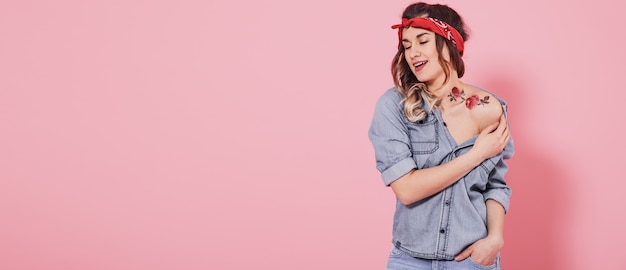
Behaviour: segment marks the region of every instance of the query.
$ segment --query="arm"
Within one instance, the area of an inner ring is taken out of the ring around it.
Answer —
[[[430,168],[418,170],[413,170],[390,185],[401,203],[408,205],[439,192],[457,181],[485,160],[489,158],[501,158],[497,154],[501,152],[509,138],[508,125],[504,116],[504,109],[499,102],[488,102],[489,99],[495,100],[494,96],[487,95],[480,99],[477,94],[473,96],[481,106],[462,104],[460,106],[467,107],[474,122],[479,128],[480,135],[474,147],[467,153],[458,157],[447,163]]]
[[[487,220],[488,236],[477,241],[471,245],[460,254],[455,257],[455,260],[461,261],[471,256],[473,261],[479,264],[487,266],[491,265],[494,263],[498,253],[504,244],[504,238],[503,234],[504,226],[504,218],[505,214],[504,207],[499,203],[490,199],[486,201],[487,211]]]
[[[506,183],[504,179],[504,175],[508,170],[508,166],[505,161],[513,156],[514,152],[514,146],[513,139],[509,139],[501,155],[496,156],[485,162],[488,166],[492,168],[488,181],[487,188],[484,194],[487,211],[487,224],[488,236],[477,241],[455,257],[455,260],[460,261],[465,259],[471,256],[475,262],[484,265],[492,265],[498,253],[504,244],[504,218],[509,206],[509,201],[511,194],[511,190]],[[506,108],[503,113],[506,114]]]
[[[430,168],[418,170],[411,153],[411,144],[403,117],[403,112],[399,104],[402,98],[399,93],[389,90],[378,100],[368,134],[370,140],[374,148],[376,159],[376,167],[381,173],[384,183],[391,187],[399,201],[406,205],[413,203],[438,192],[455,182],[486,159],[500,153],[509,137],[508,126],[505,121],[496,122],[485,128],[479,135],[471,150],[447,163]]]
[[[504,237],[503,233],[504,227],[504,218],[509,206],[509,199],[511,194],[511,190],[504,180],[504,175],[509,168],[504,160],[510,158],[513,154],[513,139],[507,141],[507,145],[501,155],[496,156],[485,162],[495,164],[488,180],[487,189],[484,194],[487,211],[487,226],[488,236],[477,241],[471,245],[454,258],[459,262],[471,256],[474,262],[484,265],[492,265],[504,243]]]
[[[492,238],[493,242],[497,244],[498,250],[503,246],[504,242],[504,220],[505,214],[504,207],[499,203],[490,199],[486,201],[487,211],[487,224],[488,234],[487,238]]]
[[[509,138],[508,125],[502,116],[499,122],[494,123],[482,131],[473,148],[467,153],[458,157],[447,163],[429,168],[417,170],[412,170],[395,181],[390,185],[396,196],[401,203],[408,205],[430,196],[444,189],[457,181],[470,171],[481,163],[486,159],[501,152]]]

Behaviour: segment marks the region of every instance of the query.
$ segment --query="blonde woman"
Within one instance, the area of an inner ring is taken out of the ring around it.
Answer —
[[[509,205],[511,190],[503,179],[508,168],[505,161],[513,155],[513,145],[506,118],[506,103],[495,95],[480,88],[460,81],[466,69],[463,62],[464,44],[468,37],[466,26],[457,12],[447,6],[415,3],[405,9],[400,23],[391,27],[398,30],[399,46],[392,63],[392,73],[395,87],[387,91],[378,99],[368,135],[375,151],[376,167],[381,173],[384,183],[392,189],[397,199],[393,225],[392,248],[386,269],[501,269],[499,252],[503,244],[504,217]]]

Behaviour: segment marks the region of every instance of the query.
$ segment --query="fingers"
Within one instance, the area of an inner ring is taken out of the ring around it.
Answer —
[[[499,122],[495,122],[483,129],[481,133],[484,134],[488,134],[494,132],[499,126]]]
[[[501,134],[505,134],[504,133],[508,128],[508,124],[505,117],[504,118],[504,113],[503,116],[502,114],[498,123],[498,128],[496,129],[501,131]]]
[[[493,156],[503,151],[510,139],[511,135],[510,135],[508,123],[504,115],[501,115],[499,120],[484,128],[480,133],[475,145],[479,145],[480,146],[475,148],[483,151],[481,156],[488,158]]]
[[[505,135],[504,142],[505,144],[509,141],[510,135],[508,121],[507,123],[505,116],[504,118],[504,114],[501,119],[501,123],[503,123],[504,127],[503,134]]]
[[[453,259],[457,260],[455,261],[460,261],[464,260],[469,257],[472,253],[473,249],[473,245],[471,245],[471,246],[467,248]]]
[[[498,135],[499,135],[502,140],[500,143],[502,145],[502,149],[503,149],[509,140],[510,136],[509,127],[505,117],[502,115],[500,119],[498,127],[496,131],[500,131],[498,132],[493,132]]]
[[[482,133],[488,134],[496,131],[501,131],[497,134],[504,134],[504,131],[508,129],[508,124],[504,115],[501,115],[499,121],[495,122],[483,129]]]
[[[482,259],[478,259],[472,256],[472,260],[476,263],[483,266],[490,266],[494,264],[496,259],[496,257],[495,256],[487,257]]]

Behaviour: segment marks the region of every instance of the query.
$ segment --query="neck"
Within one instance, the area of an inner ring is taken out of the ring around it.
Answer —
[[[437,80],[432,82],[426,83],[429,92],[436,97],[445,96],[454,87],[462,88],[463,84],[456,75],[456,73],[452,73],[448,81],[444,83],[444,77],[442,76]]]

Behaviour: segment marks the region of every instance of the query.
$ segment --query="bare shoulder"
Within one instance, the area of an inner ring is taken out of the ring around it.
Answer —
[[[496,97],[489,93],[473,86],[468,86],[466,92],[467,97],[465,106],[470,110],[470,113],[475,122],[478,123],[480,131],[491,124],[498,121],[503,113],[503,109],[502,105]]]

